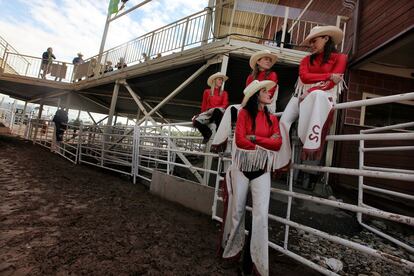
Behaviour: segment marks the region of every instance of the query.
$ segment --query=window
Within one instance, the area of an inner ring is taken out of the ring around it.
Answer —
[[[375,127],[379,127],[391,125],[413,121],[414,115],[414,101],[403,101],[405,102],[382,104],[363,107],[361,108],[361,112],[360,125],[370,126]],[[363,99],[368,99],[373,98],[380,97],[382,96],[368,93],[363,93]],[[405,129],[414,130],[414,127],[410,127]]]

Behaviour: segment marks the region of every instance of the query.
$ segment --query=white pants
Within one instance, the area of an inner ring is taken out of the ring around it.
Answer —
[[[290,128],[292,124],[300,115],[298,127],[298,135],[304,145],[304,149],[315,150],[321,147],[321,139],[322,141],[321,132],[323,127],[327,119],[333,105],[332,94],[328,92],[320,90],[312,91],[299,105],[299,101],[298,97],[292,97],[285,109],[280,120],[280,128],[282,139],[282,145],[279,151],[279,159],[278,157],[276,168],[282,168],[287,165],[288,165],[291,159],[291,145],[289,135]],[[316,135],[312,132],[315,125],[318,125],[318,140],[312,139],[308,139],[308,137],[314,138],[308,135]],[[314,141],[318,141],[318,143],[314,143]]]
[[[252,229],[250,249],[252,260],[258,272],[262,275],[267,276],[269,271],[268,266],[268,214],[270,194],[270,184],[271,180],[269,171],[250,181],[241,171],[236,168],[232,167],[231,174],[232,199],[229,208],[230,208],[231,220],[226,220],[231,223],[229,234],[226,241],[223,254],[223,258],[230,258],[236,256],[243,248],[245,240],[245,210],[248,191],[250,185],[252,196]]]
[[[289,134],[290,129],[293,122],[296,121],[299,116],[299,99],[296,97],[292,97],[285,109],[280,120],[279,125],[280,130],[282,138],[282,143],[281,147],[279,151],[279,157],[276,162],[277,162],[276,168],[282,168],[288,165],[291,159],[291,146]]]

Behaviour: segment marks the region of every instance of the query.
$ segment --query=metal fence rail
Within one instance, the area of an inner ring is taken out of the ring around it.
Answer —
[[[327,135],[327,141],[359,141],[360,162],[358,169],[293,164],[290,169],[287,190],[272,188],[271,192],[288,198],[285,217],[269,214],[269,219],[285,225],[283,247],[269,240],[269,246],[326,275],[337,275],[337,274],[303,257],[289,249],[290,227],[301,229],[322,238],[404,267],[410,269],[414,269],[413,262],[371,248],[293,221],[291,220],[292,204],[294,198],[345,210],[355,212],[357,221],[365,228],[412,253],[413,247],[369,225],[362,220],[363,215],[369,216],[407,225],[414,226],[414,217],[385,211],[369,206],[363,202],[364,191],[368,190],[413,201],[414,196],[384,188],[373,187],[364,183],[364,177],[370,177],[406,181],[414,181],[414,171],[370,166],[364,162],[364,156],[370,152],[387,151],[400,151],[413,150],[414,146],[366,147],[363,141],[374,140],[386,140],[390,141],[403,140],[414,141],[414,133],[410,131],[387,133],[391,130],[412,127],[414,122],[409,122],[390,126],[364,130],[358,134],[344,135]],[[174,124],[145,124],[129,127],[69,126],[60,149],[61,155],[75,163],[85,163],[131,176],[135,184],[137,177],[150,182],[152,172],[156,170],[186,178],[191,175],[202,184],[207,184],[205,175],[211,175],[215,177],[210,183],[215,186],[214,200],[212,206],[212,220],[223,221],[217,213],[218,202],[222,201],[219,185],[222,163],[228,163],[232,160],[207,151],[205,146],[201,145],[201,137],[180,131],[173,132],[174,128],[178,129],[185,126],[191,126],[191,122]],[[293,175],[295,170],[300,170],[358,176],[358,204],[354,205],[296,192],[293,192]],[[53,145],[54,125],[50,121],[31,119],[27,124],[26,138],[50,149]],[[337,109],[403,101],[414,100],[414,92],[391,96],[340,104],[336,105]],[[0,113],[2,120],[10,120],[11,113],[4,110]],[[188,171],[185,176],[176,173],[180,168]],[[214,159],[213,166],[203,161],[207,158]],[[292,144],[293,155],[296,149]]]
[[[5,52],[2,67],[4,69],[4,73],[15,74],[22,76],[30,77],[35,78],[40,78],[57,81],[68,82],[72,82],[72,77],[74,66],[70,62],[66,62],[53,60],[51,63],[43,65],[42,62],[42,58],[32,56],[9,52]],[[11,67],[13,70],[9,71]]]
[[[31,65],[29,60],[28,60],[23,56],[19,54],[17,50],[10,45],[4,38],[0,36],[0,69],[7,73],[16,73],[21,68],[26,68]],[[5,59],[5,58],[7,52],[11,54],[15,54],[17,55],[16,59],[15,64],[8,64]]]
[[[29,129],[27,132],[27,139],[32,140],[34,144],[38,144],[50,150],[50,151],[60,155],[71,162],[76,164],[78,162],[79,150],[79,126],[70,124],[67,125],[67,128],[63,135],[63,138],[61,142],[56,142],[55,128],[55,124],[49,120],[35,119],[30,120],[28,125]]]
[[[134,146],[133,135],[130,131],[132,127],[121,128],[115,127],[82,126],[79,135],[79,163],[83,163],[99,167],[131,176],[133,175],[133,144]],[[120,143],[116,142],[120,137],[124,138]]]

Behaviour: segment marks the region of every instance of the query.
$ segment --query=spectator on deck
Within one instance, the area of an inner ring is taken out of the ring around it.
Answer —
[[[82,64],[84,63],[83,56],[83,54],[79,52],[78,54],[77,52],[77,57],[74,58],[72,62],[74,64],[72,65],[78,66],[76,65]]]
[[[76,75],[76,72],[79,65],[84,63],[83,56],[83,54],[79,52],[77,55],[78,56],[74,58],[72,62],[74,66],[74,75]],[[78,81],[81,81],[81,78],[79,78]]]
[[[286,29],[285,38],[283,43],[284,48],[290,49],[292,48],[292,44],[290,43],[291,35],[289,31],[289,25],[287,25]],[[279,31],[278,30],[275,34],[275,41],[279,47],[281,46],[282,42],[283,28],[283,24]]]
[[[105,67],[104,73],[110,72],[114,71],[113,70],[112,62],[111,61],[107,61]]]
[[[45,79],[47,74],[49,73],[51,65],[53,61],[53,59],[56,59],[55,55],[53,54],[53,50],[50,46],[42,55],[41,72],[42,70],[41,76],[44,80]]]
[[[122,56],[119,60],[119,61],[116,65],[117,69],[121,69],[127,67],[127,63],[126,65],[125,60]]]
[[[145,62],[146,62],[150,60],[149,56],[145,53],[142,54],[143,60]]]

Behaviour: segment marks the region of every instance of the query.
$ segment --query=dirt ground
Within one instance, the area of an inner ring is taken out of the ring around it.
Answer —
[[[134,185],[127,179],[115,174],[95,168],[82,165],[75,165],[39,146],[35,146],[30,142],[6,136],[0,136],[0,275],[197,275],[237,275],[238,264],[229,264],[216,256],[216,248],[219,226],[208,217],[151,195],[143,185]],[[280,255],[271,249],[271,275],[318,275],[317,273]]]

